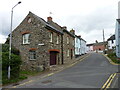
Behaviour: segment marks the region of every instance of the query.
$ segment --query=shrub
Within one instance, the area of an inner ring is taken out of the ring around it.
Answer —
[[[11,78],[15,78],[19,77],[19,73],[21,62],[20,56],[13,54],[11,56],[11,60],[9,60],[9,53],[7,52],[3,52],[2,55],[2,69],[3,73],[2,74],[3,78],[7,78],[8,68],[9,64],[11,67]]]
[[[9,82],[11,79],[11,82],[15,80],[15,79],[19,79],[20,70],[21,60],[19,54],[19,50],[18,50],[14,47],[12,46],[11,54],[12,52],[11,57],[10,61],[9,59],[9,44],[2,44],[2,52],[0,52],[2,55],[2,82],[3,84],[8,83],[9,83]],[[11,76],[10,80],[9,81],[7,75],[8,77],[8,68],[9,64],[11,68],[11,73],[10,71]]]
[[[2,52],[9,52],[9,44],[2,44]],[[19,53],[20,53],[18,49],[16,49],[13,45],[11,48],[11,53],[16,54],[14,55],[19,55]]]
[[[108,57],[115,63],[116,63],[120,64],[120,60],[117,60],[117,58],[116,53],[112,53],[108,54]]]

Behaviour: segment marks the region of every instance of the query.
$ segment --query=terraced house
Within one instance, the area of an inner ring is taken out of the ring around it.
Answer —
[[[74,43],[75,37],[75,30],[71,29],[73,30],[70,30],[70,33],[67,29],[67,27],[63,27],[63,33],[64,31],[63,40],[63,51],[64,49],[63,53],[65,62],[63,63],[67,63],[71,61],[71,60],[75,60],[75,41]]]
[[[64,28],[57,24],[58,23],[53,22],[52,17],[48,17],[46,22],[44,19],[43,19],[39,17],[31,12],[29,12],[29,13],[21,23],[12,33],[12,45],[16,47],[20,52],[21,58],[23,62],[21,67],[22,69],[31,70],[39,70],[40,68],[44,68],[44,69],[48,68],[53,65],[63,64],[65,61],[65,63],[70,60],[74,59],[74,30],[73,30],[70,32],[68,31]]]

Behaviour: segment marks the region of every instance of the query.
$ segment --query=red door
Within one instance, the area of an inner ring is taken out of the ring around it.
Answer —
[[[57,53],[58,52],[51,51],[50,54],[50,65],[56,65]]]

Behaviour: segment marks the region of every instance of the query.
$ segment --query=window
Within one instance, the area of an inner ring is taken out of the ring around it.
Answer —
[[[74,45],[74,38],[73,40],[73,47]]]
[[[69,58],[69,48],[67,51],[67,55]]]
[[[24,34],[23,37],[23,44],[30,44],[29,38],[30,34]]]
[[[69,37],[67,37],[67,44],[69,44]]]
[[[36,58],[36,51],[35,50],[31,50],[29,51],[30,59],[31,60],[35,60]]]
[[[59,44],[59,35],[57,35],[57,40],[56,44]]]
[[[52,42],[53,37],[53,33],[51,31],[50,33],[50,42]]]
[[[76,37],[76,43],[78,43],[78,39]]]
[[[114,43],[113,39],[112,41],[112,45]]]

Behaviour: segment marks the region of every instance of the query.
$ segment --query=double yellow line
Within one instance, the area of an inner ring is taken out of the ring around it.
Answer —
[[[103,86],[102,86],[101,90],[105,90],[109,88],[110,88],[110,86],[117,73],[113,73],[115,74],[111,74],[110,76]]]

